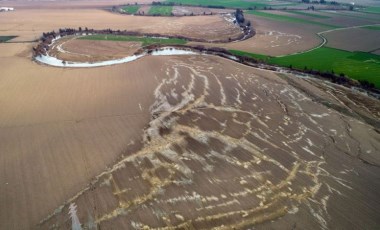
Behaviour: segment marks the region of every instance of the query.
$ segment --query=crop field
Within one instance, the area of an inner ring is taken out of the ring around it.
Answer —
[[[298,69],[304,69],[304,68],[322,71],[323,72],[334,72],[338,74],[343,73],[349,77],[359,80],[367,80],[372,83],[374,83],[376,87],[380,88],[380,56],[363,52],[350,52],[326,47],[322,47],[313,51],[302,54],[275,58],[270,58],[269,63],[287,67],[291,66]]]
[[[235,55],[248,57],[253,58],[257,60],[265,61],[270,59],[270,57],[266,55],[251,53],[243,51],[237,50],[230,50],[228,51]]]
[[[129,5],[131,6],[126,6],[121,9],[124,10],[126,13],[131,14],[135,14],[140,8],[140,6],[134,5]]]
[[[373,29],[369,29],[365,27],[355,28],[343,30],[332,31],[323,35],[327,39],[327,43],[325,46],[342,50],[351,51],[373,52],[372,51],[380,48],[380,39],[376,38],[380,36],[380,30]]]
[[[362,28],[373,30],[380,30],[380,26],[367,26],[365,27]]]
[[[315,34],[317,33],[327,29],[328,28],[313,25],[309,26],[304,26],[304,24],[295,23],[284,21],[280,21],[269,19],[265,17],[260,17],[250,14],[245,14],[246,19],[251,21],[256,31],[256,35],[253,37],[243,41],[219,45],[229,50],[237,50],[268,55],[273,56],[284,55],[308,50],[320,44],[322,40]]]
[[[367,8],[366,8],[362,11],[369,13],[380,14],[380,7],[369,7]]]
[[[286,12],[299,15],[305,16],[313,18],[317,18],[326,19],[331,17],[315,13],[310,13],[302,11],[286,11]]]
[[[148,14],[153,15],[157,15],[166,16],[171,15],[173,8],[173,6],[151,6],[149,10]]]
[[[75,36],[69,36],[61,39],[57,42],[49,49],[48,54],[51,56],[53,56],[65,61],[78,62],[95,62],[111,60],[118,59],[133,55],[142,48],[142,42],[124,41],[100,40],[93,40],[79,39]]]
[[[0,36],[0,43],[5,42],[6,42],[13,39],[17,37],[18,36]]]
[[[372,14],[361,11],[352,11],[346,12],[348,11],[342,12],[336,12],[322,11],[319,13],[330,17],[339,16],[343,16],[352,18],[368,20],[376,22],[376,21],[380,21],[380,19],[377,14]]]
[[[166,2],[171,2],[189,5],[204,6],[224,7],[229,8],[241,8],[246,9],[250,7],[255,7],[262,8],[268,5],[266,1],[254,1],[234,0],[166,0]]]
[[[274,20],[280,21],[284,21],[288,22],[295,23],[309,24],[316,25],[328,28],[337,28],[340,27],[335,25],[329,24],[327,24],[311,20],[304,19],[300,18],[283,15],[276,14],[272,13],[269,13],[261,11],[247,11],[248,14],[252,14],[256,16],[263,17]]]
[[[335,217],[343,214],[348,217],[353,215],[346,206],[359,201],[350,197],[351,203],[344,200],[349,189],[355,182],[346,179],[345,173],[334,176],[343,167],[337,163],[351,158],[342,152],[364,145],[363,141],[357,142],[358,137],[373,140],[378,134],[357,121],[346,120],[337,112],[314,101],[301,91],[288,84],[286,75],[281,78],[275,73],[255,69],[216,57],[201,55],[179,57],[148,57],[131,65],[146,66],[152,73],[150,84],[157,85],[153,90],[149,87],[149,99],[153,96],[154,102],[147,108],[152,116],[142,137],[143,144],[138,148],[126,148],[122,157],[112,166],[101,173],[90,185],[79,190],[79,195],[68,199],[78,205],[78,217],[85,227],[95,225],[103,229],[115,229],[119,227],[155,229],[169,226],[176,228],[210,229],[220,227],[222,223],[226,229],[235,229],[258,225],[264,228],[269,224],[276,229],[284,226],[279,217],[292,227],[295,215],[307,216],[312,219],[296,226],[305,229],[318,229],[328,224],[346,227],[357,224],[347,221],[337,222]],[[44,229],[56,226],[69,229],[71,224],[67,219],[68,203],[37,226]],[[326,153],[323,144],[330,139],[324,134],[334,135],[336,143],[329,141],[331,150]],[[347,139],[346,121],[353,128],[352,137]],[[324,154],[328,155],[329,163],[338,166],[326,169]],[[145,80],[140,80],[134,75],[133,80],[141,88]],[[359,217],[371,220],[366,208]],[[366,147],[376,152],[379,144],[373,141],[374,146]],[[300,84],[312,87],[309,83],[299,80]],[[317,218],[310,214],[315,212],[321,213]],[[328,99],[334,105],[340,102]],[[308,203],[308,197],[317,201]],[[294,210],[295,214],[290,215],[288,210]],[[319,95],[327,98],[327,92]],[[127,65],[126,69],[137,70]],[[158,61],[156,66],[148,65]],[[360,202],[369,203],[369,199]],[[332,197],[327,201],[326,196]]]
[[[363,25],[367,25],[376,24],[380,23],[380,17],[377,16],[379,15],[355,11],[346,11],[344,12],[320,12],[321,15],[325,15],[331,17],[328,19],[318,19],[319,22],[328,23],[342,27],[346,27]]]
[[[177,16],[192,15],[201,15],[220,14],[232,13],[235,11],[232,9],[225,9],[211,8],[207,8],[195,6],[173,6],[173,10],[172,13]]]
[[[90,40],[120,41],[124,41],[128,42],[132,41],[133,42],[141,42],[143,46],[145,46],[155,44],[168,44],[166,45],[173,44],[186,44],[186,40],[183,39],[171,38],[166,39],[162,38],[141,37],[132,36],[106,35],[98,34],[100,35],[92,35],[80,37],[79,39]]]
[[[302,69],[317,70],[323,72],[333,72],[336,74],[343,74],[351,78],[358,80],[366,80],[369,82],[374,83],[377,88],[380,88],[380,55],[371,54],[366,52],[351,52],[327,47],[323,47],[312,51],[301,54],[290,55],[282,57],[272,57],[260,54],[256,54],[237,50],[229,50],[232,54],[249,57],[272,64],[287,67],[291,67],[295,69],[304,70]]]
[[[123,30],[126,29],[130,31],[137,31],[141,33],[155,33],[174,36],[178,34],[186,37],[209,40],[226,39],[240,36],[242,33],[240,28],[232,23],[228,22],[218,15],[205,16],[183,17],[138,17],[130,15],[112,14],[106,11],[97,9],[82,10],[80,9],[72,9],[68,11],[54,11],[54,17],[63,20],[64,24],[59,21],[49,20],[45,20],[41,21],[41,18],[53,18],[51,10],[38,10],[32,9],[30,10],[21,10],[12,12],[12,14],[8,14],[0,19],[3,27],[8,31],[2,32],[5,35],[12,35],[19,36],[14,40],[31,40],[38,39],[43,32],[45,32],[59,29],[62,26],[72,28],[84,27],[86,25],[93,25],[93,29],[99,29],[110,28]],[[33,23],[40,26],[34,31],[28,29],[29,25]],[[17,23],[20,17],[25,18],[21,23]],[[76,17],[79,13],[82,17]]]

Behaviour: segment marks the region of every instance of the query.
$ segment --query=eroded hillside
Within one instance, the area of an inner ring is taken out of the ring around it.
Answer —
[[[99,175],[95,181],[63,206],[41,224],[43,228],[55,227],[65,229],[71,226],[67,213],[68,203],[75,202],[78,206],[78,214],[82,223],[89,228],[96,226],[103,229],[205,229],[216,228],[221,229],[244,228],[255,225],[266,229],[268,222],[272,228],[280,227],[307,229],[324,229],[338,227],[351,228],[365,222],[368,227],[375,227],[378,216],[373,210],[379,207],[376,197],[378,166],[378,160],[380,134],[376,129],[360,121],[312,100],[305,88],[310,92],[317,91],[332,104],[341,102],[338,98],[323,92],[313,85],[324,85],[316,80],[300,80],[304,86],[302,91],[286,82],[289,76],[280,77],[272,72],[256,70],[236,63],[209,56],[192,56],[168,60],[158,71],[165,75],[154,91],[155,101],[150,107],[151,119],[142,138],[143,147],[135,149],[133,143],[113,167]],[[369,206],[357,213],[350,210]],[[370,184],[374,189],[367,189]]]

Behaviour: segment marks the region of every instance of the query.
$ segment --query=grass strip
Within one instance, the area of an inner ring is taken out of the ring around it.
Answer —
[[[156,15],[167,16],[171,15],[173,8],[173,6],[151,6],[148,13],[150,15]]]
[[[134,36],[113,35],[96,34],[98,35],[92,35],[80,37],[79,39],[86,40],[101,40],[112,41],[141,42],[143,47],[144,46],[155,44],[159,44],[170,45],[170,44],[175,45],[181,45],[186,44],[187,41],[183,39],[173,38],[167,38],[169,39],[163,38],[142,37]]]
[[[3,43],[8,41],[17,37],[18,36],[0,36],[0,43]]]
[[[126,6],[122,8],[123,11],[129,14],[135,14],[140,8],[140,6],[136,5],[132,5],[130,6]]]

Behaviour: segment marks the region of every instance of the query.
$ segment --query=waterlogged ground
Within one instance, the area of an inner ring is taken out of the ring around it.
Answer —
[[[154,95],[155,101],[150,107],[151,119],[139,141],[131,142],[123,153],[119,161],[99,175],[92,183],[41,221],[37,228],[70,229],[71,223],[67,209],[72,202],[78,205],[77,214],[82,225],[88,229],[219,229],[245,229],[254,226],[259,229],[357,229],[361,228],[372,229],[378,226],[379,214],[376,210],[380,207],[378,196],[379,186],[379,165],[380,135],[378,130],[361,119],[339,112],[347,105],[329,90],[321,91],[315,80],[293,80],[288,76],[251,68],[216,57],[206,56],[184,56],[180,57],[166,57],[162,66],[153,71],[152,80],[158,82],[154,91],[145,93]],[[319,94],[319,101],[311,95]],[[329,103],[320,104],[321,98]],[[373,109],[378,108],[375,100]],[[360,107],[359,102],[351,102]],[[150,59],[163,57],[144,57]]]

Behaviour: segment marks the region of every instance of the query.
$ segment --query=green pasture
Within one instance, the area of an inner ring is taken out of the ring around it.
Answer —
[[[166,16],[171,15],[173,8],[173,6],[160,6],[154,5],[156,6],[151,6],[151,7],[148,13],[150,15],[161,15]]]
[[[363,28],[373,30],[380,30],[380,26],[368,26],[364,27],[361,28]]]
[[[363,10],[365,12],[371,13],[380,14],[380,7],[368,7]]]
[[[333,72],[336,74],[343,74],[351,78],[358,80],[366,80],[374,84],[378,88],[380,88],[380,56],[364,52],[352,52],[326,47],[322,47],[312,51],[300,54],[291,55],[280,57],[271,57],[259,54],[255,54],[239,51],[230,51],[237,55],[247,56],[261,60],[263,60],[267,63],[285,67],[290,67],[301,70],[307,69],[317,70],[321,72]]]
[[[251,58],[258,60],[266,61],[270,59],[270,57],[266,55],[251,53],[243,51],[237,50],[229,50],[229,52],[235,55],[239,56],[243,56]]]
[[[173,38],[165,39],[161,38],[141,37],[133,36],[113,35],[107,35],[99,34],[97,35],[92,35],[80,37],[79,39],[88,40],[98,40],[119,41],[126,41],[141,42],[143,47],[144,46],[151,45],[153,44],[176,45],[186,44],[186,40],[182,39]]]
[[[131,6],[126,6],[122,8],[126,13],[130,14],[134,14],[139,10],[140,6],[136,5],[129,5]]]

